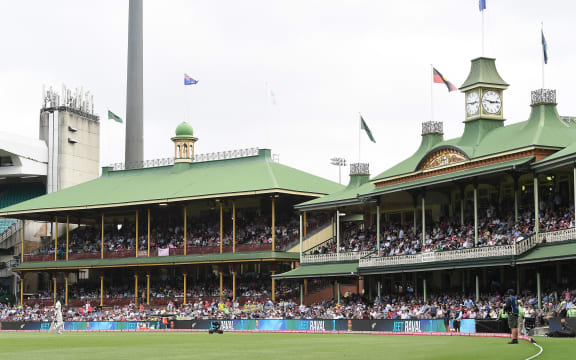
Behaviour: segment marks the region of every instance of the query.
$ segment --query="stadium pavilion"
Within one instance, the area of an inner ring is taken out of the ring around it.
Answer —
[[[346,188],[295,206],[302,212],[331,212],[333,221],[330,230],[330,239],[320,244],[302,243],[301,267],[275,276],[276,279],[324,280],[323,285],[327,290],[318,298],[311,297],[309,301],[318,301],[322,297],[338,297],[355,288],[362,289],[368,297],[409,292],[425,297],[430,290],[443,294],[452,291],[473,294],[501,291],[508,288],[527,289],[537,294],[540,305],[542,290],[550,287],[567,288],[575,279],[570,270],[576,265],[576,233],[574,227],[574,204],[576,200],[576,125],[573,118],[558,116],[555,90],[539,89],[531,93],[531,113],[528,120],[505,126],[503,95],[508,86],[496,70],[495,59],[481,57],[472,60],[470,73],[460,89],[465,99],[465,127],[461,137],[444,140],[442,122],[423,122],[421,144],[413,155],[371,179],[368,173],[368,164],[357,164],[351,167],[350,183]],[[507,235],[497,231],[504,225],[513,230]]]
[[[299,220],[293,205],[342,189],[341,185],[275,162],[268,149],[248,149],[195,156],[194,145],[197,140],[190,125],[184,122],[178,126],[174,138],[174,160],[152,161],[139,164],[120,164],[102,169],[102,177],[2,209],[1,216],[20,220],[54,223],[55,233],[43,242],[28,241],[29,234],[22,232],[21,263],[14,269],[21,274],[20,301],[26,303],[28,295],[40,293],[50,294],[43,299],[34,298],[28,302],[50,304],[58,297],[64,298],[66,304],[84,305],[79,299],[69,297],[69,287],[79,283],[95,285],[100,305],[116,305],[121,301],[106,298],[107,289],[113,288],[117,292],[134,294],[124,301],[150,304],[164,299],[151,299],[150,288],[158,285],[169,286],[182,294],[178,301],[186,303],[188,290],[200,282],[216,284],[220,297],[236,298],[236,277],[245,274],[263,274],[271,283],[271,293],[267,296],[273,300],[279,292],[270,276],[294,268],[299,262],[298,246]],[[314,228],[312,221],[303,231]]]

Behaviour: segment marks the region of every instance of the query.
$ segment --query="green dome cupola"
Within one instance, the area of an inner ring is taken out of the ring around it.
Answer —
[[[170,139],[174,142],[174,155],[175,163],[190,163],[194,161],[194,144],[198,139],[194,136],[194,132],[192,126],[186,122],[182,122],[176,127],[175,136]]]
[[[193,137],[194,134],[192,126],[186,122],[181,122],[177,127],[175,133],[176,137]]]

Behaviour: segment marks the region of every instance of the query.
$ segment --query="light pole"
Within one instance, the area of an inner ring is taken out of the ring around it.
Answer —
[[[330,159],[332,165],[338,166],[339,170],[339,182],[341,185],[341,167],[346,166],[346,161],[344,158],[338,157],[334,157]]]

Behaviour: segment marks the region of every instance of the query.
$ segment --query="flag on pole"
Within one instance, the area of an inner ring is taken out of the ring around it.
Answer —
[[[108,111],[108,119],[114,120],[115,121],[119,123],[123,123],[123,119],[115,114],[109,110]]]
[[[441,73],[433,67],[433,82],[436,83],[445,84],[448,89],[449,92],[454,91],[458,90],[457,89],[452,83],[445,79]]]
[[[186,74],[184,74],[184,85],[194,85],[198,83],[198,81],[192,78]]]
[[[543,52],[544,62],[546,65],[548,61],[547,44],[544,34],[542,29],[541,32],[541,38]]]
[[[376,143],[371,131],[361,115],[360,114],[361,126],[361,130],[364,130],[369,138],[372,142]]]
[[[482,11],[486,9],[486,0],[479,0],[479,10]]]

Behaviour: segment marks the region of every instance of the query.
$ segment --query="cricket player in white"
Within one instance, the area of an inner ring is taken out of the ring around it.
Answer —
[[[55,303],[54,309],[56,320],[56,324],[54,330],[59,334],[61,334],[64,327],[64,321],[63,323],[61,304],[59,300]]]

